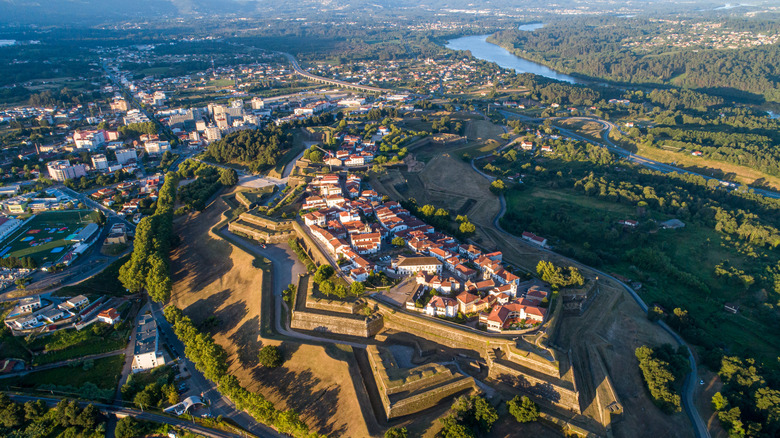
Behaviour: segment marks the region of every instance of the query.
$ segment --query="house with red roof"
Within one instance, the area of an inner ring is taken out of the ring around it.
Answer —
[[[455,299],[441,296],[434,296],[424,308],[424,312],[430,316],[449,317],[453,317],[457,316],[458,308],[458,304]]]

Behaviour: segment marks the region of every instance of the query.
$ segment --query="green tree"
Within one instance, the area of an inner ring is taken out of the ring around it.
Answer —
[[[728,400],[720,392],[716,392],[713,396],[711,401],[712,407],[715,411],[721,411],[728,407]]]
[[[384,438],[407,438],[407,429],[404,427],[395,427],[387,430],[384,435]]]
[[[353,296],[358,297],[362,296],[365,291],[365,287],[363,283],[362,282],[354,281],[350,286],[350,294]]]
[[[397,236],[392,239],[391,243],[396,246],[401,247],[405,246],[406,244],[406,242],[402,237],[398,236]]]
[[[133,403],[141,409],[146,409],[157,406],[162,399],[162,395],[161,386],[155,382],[148,385],[141,391],[134,396]]]
[[[235,186],[238,182],[238,175],[236,170],[229,168],[223,168],[220,172],[219,183],[226,187],[230,187]]]
[[[452,415],[450,415],[440,420],[443,425],[443,427],[439,434],[440,438],[475,438],[476,436],[470,428],[460,423],[456,417]]]
[[[518,422],[523,423],[532,422],[538,420],[540,414],[538,407],[532,400],[526,396],[515,396],[513,399],[507,402],[509,412]]]
[[[149,270],[147,276],[146,287],[152,300],[161,303],[167,302],[170,297],[172,286],[168,264],[158,253],[154,253],[148,258]]]
[[[44,401],[42,400],[38,400],[34,401],[29,401],[24,404],[24,413],[25,419],[33,421],[40,418],[48,410]]]
[[[132,417],[128,416],[120,419],[117,423],[115,430],[115,436],[118,438],[133,438],[138,436],[142,434],[142,428],[139,422]]]
[[[22,424],[24,419],[24,412],[20,405],[14,402],[4,393],[0,393],[0,426],[7,428],[13,428]]]
[[[328,279],[336,272],[333,267],[327,264],[320,266],[315,273],[313,277],[313,281],[318,284],[319,284]]]
[[[459,226],[459,230],[461,234],[468,235],[473,234],[476,230],[476,226],[470,222],[468,221],[463,221],[465,222],[461,222]]]
[[[491,192],[492,192],[497,195],[504,192],[506,188],[505,184],[502,180],[498,179],[491,183],[490,188]]]
[[[258,354],[259,363],[263,366],[267,368],[276,368],[282,365],[284,361],[283,355],[282,354],[278,347],[270,345],[261,348]]]

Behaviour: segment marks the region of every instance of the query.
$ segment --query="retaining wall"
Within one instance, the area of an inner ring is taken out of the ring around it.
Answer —
[[[523,373],[507,365],[501,360],[489,361],[489,377],[548,400],[555,405],[580,414],[580,407],[577,393],[571,389],[563,387],[548,380],[538,378],[529,374]]]
[[[383,320],[379,315],[363,319],[349,316],[340,316],[304,311],[294,311],[292,317],[291,328],[296,329],[355,336],[362,337],[369,337],[373,336],[383,328]]]
[[[312,239],[299,223],[294,222],[292,226],[298,238],[298,242],[303,249],[312,260],[319,266],[327,264],[330,264],[328,258],[322,252]]]
[[[407,371],[398,369],[389,353],[382,355],[377,347],[369,344],[367,351],[373,377],[377,386],[385,413],[388,419],[409,415],[435,406],[445,398],[472,389],[476,387],[473,378],[453,373],[450,369],[440,365],[429,365],[416,368]],[[399,396],[397,394],[415,392],[419,392],[408,396]],[[385,361],[389,361],[390,370],[385,367]],[[389,378],[391,374],[395,374],[394,379]]]

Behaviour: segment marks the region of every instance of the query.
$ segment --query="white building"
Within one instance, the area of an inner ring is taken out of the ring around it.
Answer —
[[[77,148],[82,149],[87,149],[92,150],[104,144],[107,140],[105,131],[101,130],[97,130],[93,131],[76,131],[73,135],[73,141]]]
[[[137,327],[136,338],[132,368],[133,373],[151,369],[166,363],[163,354],[159,349],[159,336],[156,322],[153,316],[149,314],[145,314],[139,318]]]
[[[118,163],[122,164],[126,164],[131,161],[137,161],[137,154],[134,148],[129,148],[127,149],[117,149],[115,152]]]
[[[150,155],[161,155],[167,151],[170,151],[170,143],[167,141],[149,141],[144,144],[145,151]]]
[[[422,271],[431,274],[441,274],[442,268],[442,262],[434,257],[405,257],[392,264],[393,266],[399,274],[412,275]]]
[[[264,108],[264,102],[261,98],[257,97],[253,97],[251,101],[251,106],[253,110],[260,110]]]
[[[61,182],[70,179],[79,178],[86,175],[86,167],[82,164],[70,165],[69,161],[65,160],[59,160],[47,163],[47,167],[49,175],[52,180]]]
[[[430,316],[449,317],[453,317],[457,316],[458,308],[457,300],[451,298],[439,296],[433,296],[424,309],[424,312]]]
[[[210,143],[214,141],[220,140],[222,137],[220,129],[217,127],[209,127],[205,129],[206,140]]]
[[[93,168],[99,171],[107,171],[109,166],[108,161],[105,155],[101,154],[96,154],[91,157]]]

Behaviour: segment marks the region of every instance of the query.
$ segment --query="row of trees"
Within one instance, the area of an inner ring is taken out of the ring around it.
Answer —
[[[125,288],[134,294],[146,288],[153,301],[164,302],[169,299],[172,288],[172,282],[170,276],[170,249],[174,240],[173,227],[172,223],[178,177],[175,172],[170,172],[166,175],[164,183],[159,191],[156,210],[153,215],[143,218],[137,226],[133,252],[129,261],[119,270],[119,278]]]
[[[236,404],[237,408],[248,412],[258,421],[265,424],[272,425],[281,433],[290,435],[297,438],[316,438],[321,436],[310,432],[308,426],[300,419],[300,415],[292,409],[280,411],[260,393],[250,392],[240,385],[237,378],[227,373],[226,354],[222,348],[215,343],[211,337],[198,331],[190,319],[183,315],[182,311],[174,306],[169,306],[164,309],[165,318],[173,325],[175,334],[185,345],[185,354],[194,363],[196,368],[203,373],[206,378],[217,383],[221,393],[229,398]]]

